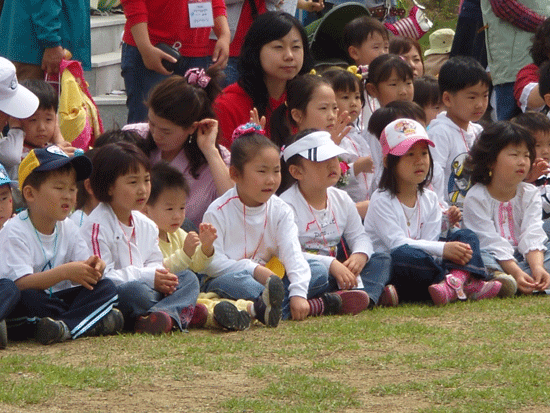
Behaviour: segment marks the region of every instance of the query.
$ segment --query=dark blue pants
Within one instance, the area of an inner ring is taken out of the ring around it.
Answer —
[[[18,304],[11,314],[8,326],[20,330],[18,336],[22,336],[21,330],[28,330],[24,333],[29,337],[29,323],[34,331],[34,325],[40,318],[47,317],[65,322],[69,329],[73,339],[78,338],[111,311],[118,298],[116,288],[112,281],[107,279],[102,279],[95,285],[93,291],[81,286],[67,289],[50,294],[42,290],[29,289],[21,291],[21,298]]]
[[[440,262],[436,261],[433,256],[420,249],[406,245],[401,246],[391,251],[392,263],[392,272],[390,283],[394,285],[397,290],[400,301],[422,301],[431,299],[427,288],[432,284],[441,282],[446,274],[452,269],[460,269],[468,272],[473,276],[482,279],[487,279],[487,274],[481,256],[478,237],[471,230],[461,229],[450,233],[444,241],[459,241],[469,244],[472,249],[472,258],[464,267],[447,260]]]
[[[0,281],[0,321],[5,319],[12,311],[16,306],[20,299],[20,291],[12,281],[3,277]]]

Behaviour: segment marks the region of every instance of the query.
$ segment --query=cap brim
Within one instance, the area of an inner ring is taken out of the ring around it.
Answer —
[[[72,164],[76,172],[76,182],[81,181],[87,179],[91,175],[92,169],[92,163],[90,159],[85,156],[75,156],[71,157],[63,158],[51,161],[34,169],[34,171],[49,171],[61,168],[68,163]]]
[[[300,152],[299,155],[314,162],[322,162],[329,159],[336,157],[343,154],[349,154],[346,150],[334,144],[335,145],[326,145]]]
[[[28,118],[34,114],[38,108],[39,104],[39,98],[22,85],[18,85],[16,93],[11,97],[0,100],[0,111],[1,111],[15,118],[22,119]]]
[[[439,49],[429,49],[424,52],[424,55],[425,57],[430,55],[437,54],[445,54],[450,53],[451,49],[451,47],[447,47],[449,48]]]
[[[412,137],[405,140],[399,144],[389,151],[389,154],[397,156],[401,156],[405,154],[415,143],[423,141],[427,143],[430,147],[435,147],[435,144],[429,139],[425,137],[421,136]]]

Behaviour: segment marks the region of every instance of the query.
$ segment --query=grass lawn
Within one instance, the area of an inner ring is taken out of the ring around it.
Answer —
[[[11,343],[7,349],[0,352],[0,412],[149,412],[156,411],[217,412],[528,412],[550,412],[550,298],[539,296],[452,304],[442,308],[419,304],[373,310],[358,315],[311,318],[303,322],[284,322],[275,330],[256,325],[246,332],[227,332],[202,330],[159,336],[125,334],[111,337],[87,338],[50,346],[43,346],[34,342]]]

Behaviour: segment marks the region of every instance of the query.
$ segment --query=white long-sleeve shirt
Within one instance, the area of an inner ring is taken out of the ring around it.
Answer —
[[[154,289],[155,270],[163,268],[163,256],[160,250],[158,240],[158,228],[154,222],[138,211],[132,211],[131,218],[133,227],[129,227],[120,223],[110,205],[101,202],[85,220],[81,228],[81,232],[93,253],[103,259],[106,264],[104,276],[112,280],[117,285],[132,281],[143,281]]]
[[[478,183],[469,190],[464,203],[463,219],[465,227],[470,229],[476,233],[480,241],[480,247],[488,251],[498,260],[509,260],[514,259],[514,252],[517,251],[524,256],[529,252],[535,250],[545,251],[547,238],[543,228],[541,213],[541,199],[539,190],[533,185],[521,182],[518,186],[514,198],[507,202],[502,202],[493,198],[488,191],[486,186]]]
[[[383,191],[377,190],[372,196],[364,222],[365,230],[372,241],[375,252],[389,252],[393,249],[406,244],[420,249],[434,256],[442,257],[445,242],[438,241],[441,230],[441,222],[442,214],[437,196],[432,190],[424,189],[423,193],[419,192],[416,204],[413,209],[404,207],[396,196],[392,196],[389,191]],[[408,220],[411,225],[406,225]],[[407,217],[405,212],[408,208]]]
[[[350,165],[350,175],[348,184],[342,189],[349,194],[354,202],[360,202],[368,199],[368,188],[370,187],[373,177],[373,173],[366,173],[362,172],[356,175],[355,166],[355,161],[359,158],[371,156],[370,148],[368,144],[357,127],[354,127],[342,140],[339,145],[341,148],[345,149],[348,153],[339,156]]]
[[[236,188],[232,188],[213,202],[206,211],[203,221],[211,224],[216,228],[218,236],[214,243],[215,253],[211,263],[206,269],[206,275],[214,277],[231,272],[247,271],[253,273],[257,265],[264,265],[273,257],[278,257],[284,267],[290,283],[289,290],[289,296],[298,296],[306,298],[311,276],[310,268],[302,254],[298,237],[298,232],[291,208],[277,196],[271,196],[268,202],[258,207],[249,207],[243,204],[238,196]]]

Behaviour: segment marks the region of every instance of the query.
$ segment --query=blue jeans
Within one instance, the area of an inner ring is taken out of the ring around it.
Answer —
[[[121,73],[124,80],[127,96],[128,118],[127,123],[135,123],[147,121],[147,108],[145,104],[150,91],[155,85],[168,77],[146,68],[140,53],[137,47],[124,43],[122,44],[121,64]],[[211,58],[207,56],[203,57],[186,57],[186,62],[184,70],[194,67],[201,67],[206,69],[211,62]]]
[[[483,262],[487,269],[494,271],[503,271],[502,267],[491,253],[485,250],[481,250],[481,255]],[[532,274],[528,263],[520,253],[517,250],[514,254],[514,257],[517,263],[521,270],[530,275]],[[550,272],[550,240],[545,245],[547,249],[544,253],[544,260],[543,265],[546,271]]]
[[[0,321],[4,320],[12,311],[15,307],[19,301],[20,297],[20,292],[14,283],[14,282],[6,278],[2,278],[0,281]]]
[[[164,295],[143,282],[139,281],[133,281],[122,284],[118,286],[119,303],[118,307],[123,314],[127,322],[126,325],[130,327],[137,317],[151,312],[162,311],[167,313],[177,324],[180,330],[185,330],[192,317],[199,292],[199,284],[196,274],[188,270],[185,270],[177,274],[179,283],[175,292],[170,295]]]
[[[228,61],[227,66],[224,70],[225,75],[224,86],[224,87],[234,83],[238,81],[239,77],[238,67],[238,63],[239,57],[229,57]]]
[[[496,85],[494,87],[496,98],[496,108],[497,120],[510,120],[513,116],[517,106],[516,105],[513,93],[514,82],[510,83],[507,83]]]
[[[477,236],[471,230],[463,229],[450,233],[445,241],[459,241],[469,244],[472,249],[472,258],[465,267],[446,260],[440,262],[431,255],[418,248],[405,245],[398,247],[391,251],[392,263],[392,272],[390,283],[394,285],[398,293],[400,301],[422,301],[430,299],[428,287],[432,284],[441,282],[448,271],[452,269],[460,269],[468,272],[477,278],[488,279],[484,264],[482,259]]]

